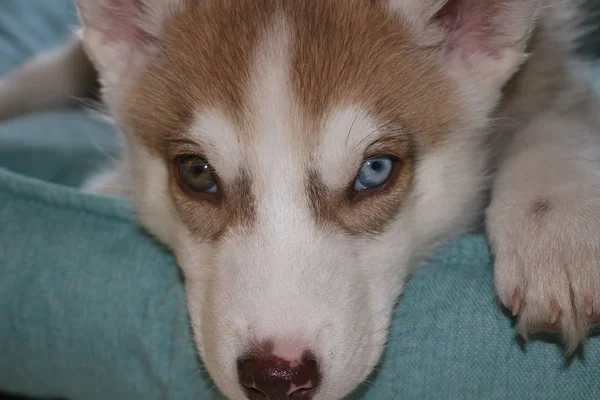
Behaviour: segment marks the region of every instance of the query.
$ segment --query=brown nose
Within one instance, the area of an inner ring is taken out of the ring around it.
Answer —
[[[317,363],[314,356],[309,352],[305,352],[300,360],[291,362],[271,354],[253,355],[238,360],[238,374],[240,383],[250,400],[312,400],[320,380],[320,375]]]

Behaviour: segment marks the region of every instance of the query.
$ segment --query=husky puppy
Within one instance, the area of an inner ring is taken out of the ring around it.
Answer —
[[[141,224],[172,249],[184,274],[196,344],[208,371],[222,392],[231,399],[338,399],[345,396],[370,374],[382,353],[393,308],[409,272],[441,242],[475,227],[484,218],[495,261],[495,283],[500,301],[518,317],[518,331],[524,335],[546,328],[560,331],[569,352],[585,340],[592,323],[600,317],[600,134],[599,107],[572,51],[575,1],[545,0],[76,0],[83,25],[79,36],[67,46],[29,62],[0,82],[0,114],[4,118],[67,104],[100,82],[103,102],[123,135],[124,148],[117,166],[89,182],[89,191],[127,197],[134,203]]]

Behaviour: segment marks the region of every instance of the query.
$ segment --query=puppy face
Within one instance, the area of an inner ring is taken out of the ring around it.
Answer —
[[[407,6],[356,0],[342,2],[257,0],[213,2],[180,2],[176,7],[145,14],[160,15],[160,36],[149,35],[155,28],[127,31],[139,43],[149,43],[147,50],[132,54],[118,73],[104,73],[106,100],[127,139],[125,154],[134,186],[133,197],[141,222],[173,250],[184,273],[196,342],[210,375],[227,397],[241,399],[267,393],[260,385],[264,367],[245,369],[246,361],[272,357],[284,363],[287,372],[311,364],[310,374],[293,373],[283,392],[318,398],[342,398],[367,377],[381,356],[393,307],[409,270],[435,243],[470,226],[475,220],[485,179],[485,153],[480,147],[505,71],[477,69],[476,84],[467,78],[470,65],[480,61],[453,54],[447,57],[429,46],[438,40],[440,26],[415,34],[422,25],[397,16]],[[101,70],[105,63],[88,35],[87,43]]]

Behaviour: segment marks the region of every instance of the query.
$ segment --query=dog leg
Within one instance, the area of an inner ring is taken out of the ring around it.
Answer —
[[[0,80],[0,121],[29,113],[70,106],[74,104],[78,98],[92,96],[97,88],[97,77],[94,68],[84,51],[81,41],[76,36],[71,42],[55,50],[40,55],[26,62],[20,67]]]
[[[495,282],[500,301],[519,318],[518,330],[524,337],[539,330],[557,330],[562,332],[567,351],[571,352],[588,337],[590,325],[600,316],[600,130],[585,116],[559,116],[557,112],[555,116],[546,115],[537,119],[515,136],[499,166],[493,187],[492,200],[487,213],[487,230],[492,250],[495,255]]]

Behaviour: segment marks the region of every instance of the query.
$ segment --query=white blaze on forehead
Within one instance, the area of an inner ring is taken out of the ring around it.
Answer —
[[[306,155],[302,156],[294,145],[293,135],[298,134],[298,125],[290,81],[291,43],[291,32],[283,16],[276,16],[256,47],[250,67],[250,81],[243,100],[246,114],[244,118],[247,126],[243,128],[227,118],[226,113],[216,109],[199,111],[188,133],[191,139],[200,144],[204,155],[224,182],[233,182],[243,168],[252,181],[253,194],[261,205],[259,212],[276,219],[276,210],[285,211],[293,208],[290,204],[297,204],[299,196],[304,195],[304,178],[306,174]]]
[[[250,173],[254,187],[253,191],[259,205],[259,219],[263,218],[279,225],[283,223],[294,223],[291,217],[296,217],[302,203],[301,197],[305,196],[304,181],[306,174],[306,155],[301,154],[302,150],[294,147],[294,136],[298,134],[299,125],[296,112],[297,106],[294,101],[290,78],[292,51],[291,43],[293,39],[290,28],[282,16],[275,16],[271,27],[267,29],[254,55],[254,63],[251,70],[251,83],[247,99],[249,105],[251,124],[254,135],[248,154]]]
[[[229,182],[233,181],[239,174],[242,162],[242,155],[240,143],[235,128],[230,120],[221,111],[212,109],[214,110],[204,110],[198,113],[188,133],[191,140],[200,144],[203,155],[218,173],[222,180]]]
[[[354,178],[363,160],[365,149],[382,135],[375,121],[369,116],[365,110],[358,107],[349,107],[336,110],[328,115],[322,133],[322,141],[316,152],[316,160],[317,164],[313,166],[319,173],[326,187],[339,188],[347,186]]]

